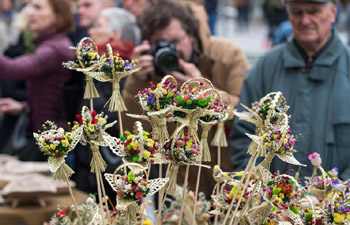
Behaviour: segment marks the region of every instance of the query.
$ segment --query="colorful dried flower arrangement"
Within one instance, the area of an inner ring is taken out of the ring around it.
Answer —
[[[270,152],[272,152],[280,154],[284,154],[287,152],[294,152],[293,150],[296,139],[292,134],[290,128],[288,128],[287,132],[285,132],[278,128],[274,129],[263,134],[262,134],[261,138],[263,143],[263,146]]]
[[[300,214],[296,205],[295,201],[298,196],[298,192],[296,192],[296,181],[289,176],[285,175],[279,175],[275,172],[272,176],[272,180],[268,181],[268,183],[267,184],[263,186],[263,190],[266,194],[266,198],[275,206],[280,209],[289,209],[296,214]]]
[[[85,146],[87,142],[91,140],[95,140],[101,137],[103,131],[104,131],[106,125],[107,117],[109,116],[103,114],[103,112],[99,114],[98,115],[94,109],[90,114],[89,110],[84,111],[84,109],[81,115],[80,114],[76,115],[76,117],[78,121],[74,121],[73,124],[72,131],[76,130],[77,129],[82,126],[83,126],[83,133],[82,137],[81,142]]]
[[[190,134],[186,133],[180,137],[175,138],[175,140],[173,139],[168,140],[164,145],[161,151],[165,153],[166,157],[166,159],[170,159],[176,161],[176,162],[193,163],[198,163],[198,157],[200,154],[200,147],[196,143],[189,135]]]
[[[68,153],[71,149],[71,145],[73,141],[73,140],[72,136],[70,132],[66,132],[63,128],[58,128],[56,124],[50,121],[46,121],[43,125],[43,131],[38,131],[38,134],[33,133],[36,140],[36,142],[39,147],[40,151],[41,151],[46,155],[56,157],[60,157],[68,154]]]
[[[134,68],[137,63],[137,60],[132,60],[132,61],[121,59],[123,58],[119,56],[119,54],[115,55],[112,56],[114,57],[107,57],[102,60],[102,65],[100,69],[100,71],[112,76],[114,73],[115,72],[126,72],[130,71]]]
[[[98,50],[96,45],[91,38],[85,37],[80,41],[76,47],[71,47],[69,48],[75,51],[75,57],[73,61],[71,61],[63,63],[63,66],[69,69],[85,72],[95,70],[98,68],[101,60],[101,58],[98,54]]]
[[[123,199],[123,200],[132,201],[136,201],[140,205],[142,200],[150,191],[147,180],[144,178],[144,174],[135,174],[131,169],[128,173],[121,176],[116,176],[116,178],[117,196]]]
[[[152,139],[152,132],[150,133],[143,130],[143,134],[142,137],[135,135],[128,131],[125,131],[123,136],[119,137],[121,141],[124,146],[124,150],[126,154],[125,156],[124,156],[126,160],[136,162],[146,162],[150,161],[152,163],[154,162],[155,154],[158,150],[157,141]]]
[[[233,205],[236,209],[236,206],[238,203],[241,196],[242,196],[241,200],[238,207],[239,210],[243,209],[244,205],[245,205],[246,201],[251,193],[251,191],[247,191],[244,193],[242,193],[243,189],[243,187],[242,187],[238,190],[237,190],[238,188],[239,185],[237,184],[231,185],[233,184],[229,184],[225,186],[223,186],[223,192],[225,196],[225,201],[229,206],[233,200],[234,201]],[[236,194],[236,197],[234,200],[233,197],[235,196]],[[236,193],[237,191],[239,192],[237,194],[237,196]]]
[[[162,109],[169,105],[172,105],[177,94],[176,85],[177,84],[171,81],[173,80],[169,77],[163,82],[159,83],[155,86],[151,81],[150,84],[150,88],[146,88],[142,91],[138,91],[138,95],[144,110],[149,111],[154,111]],[[159,102],[159,107],[157,104],[157,97]],[[145,103],[147,104],[142,104]]]
[[[270,114],[270,123],[276,123],[280,117],[280,114],[286,110],[281,107],[283,106],[274,106],[274,105],[271,99],[267,100],[269,101],[258,102],[254,102],[252,105],[252,110],[258,114],[261,118],[262,120],[266,120],[268,115]]]
[[[303,219],[303,224],[308,225],[312,224],[317,225],[321,225],[325,224],[325,220],[326,220],[325,216],[322,211],[316,212],[311,209],[306,209],[302,211],[301,216]]]
[[[72,220],[69,215],[72,212],[68,212],[64,209],[62,209],[58,206],[56,213],[51,217],[51,219],[49,223],[44,223],[44,225],[68,225],[72,224]]]
[[[205,86],[203,82],[200,82],[198,87],[194,86],[187,86],[185,87],[180,91],[178,96],[176,96],[174,101],[175,105],[176,106],[183,109],[192,110],[198,108],[202,108],[204,109],[209,107],[210,103],[213,99],[213,97],[208,93],[210,92],[205,91]],[[184,117],[187,113],[179,111],[174,111],[174,116]]]
[[[84,68],[89,67],[95,64],[100,58],[100,56],[99,56],[94,43],[89,39],[87,39],[81,43],[80,47],[77,47],[75,53],[75,57],[74,62],[79,65],[82,63]]]
[[[218,99],[214,99],[216,100],[206,109],[214,113],[209,113],[209,114],[199,118],[201,119],[199,120],[206,122],[217,121],[221,119],[221,118],[219,115],[219,113],[223,113],[228,107],[228,105],[223,103]],[[224,117],[223,114],[222,117]]]
[[[348,195],[342,192],[335,192],[334,195],[332,203],[325,206],[326,211],[328,212],[332,212],[333,213],[329,213],[329,220],[335,224],[349,224],[350,222],[350,200]]]

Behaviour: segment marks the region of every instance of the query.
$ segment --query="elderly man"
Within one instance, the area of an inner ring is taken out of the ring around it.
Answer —
[[[349,96],[350,90],[350,56],[349,49],[342,43],[337,34],[332,28],[336,15],[336,0],[286,0],[287,8],[290,21],[293,27],[294,39],[266,54],[255,66],[250,72],[244,82],[241,95],[241,103],[249,106],[270,92],[277,91],[282,91],[290,107],[288,113],[292,115],[290,123],[293,134],[300,135],[294,147],[299,151],[295,155],[300,162],[307,164],[307,168],[302,168],[300,176],[311,175],[313,167],[308,161],[308,155],[313,152],[319,152],[323,160],[322,165],[326,171],[336,166],[339,170],[339,177],[344,178],[350,178],[350,157],[349,153],[350,147],[350,100]],[[230,140],[230,144],[233,150],[232,161],[237,170],[245,168],[248,155],[246,151],[251,139],[246,137],[245,133],[254,133],[254,126],[235,118],[234,127]],[[271,166],[271,171],[279,170],[283,173],[293,167],[275,158]],[[244,111],[241,105],[237,111]]]

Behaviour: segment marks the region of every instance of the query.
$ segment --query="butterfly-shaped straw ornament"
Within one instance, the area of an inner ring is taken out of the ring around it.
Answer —
[[[108,146],[113,150],[119,147],[118,143],[119,139],[111,136],[105,131],[114,125],[117,121],[107,124],[107,116],[104,116],[103,113],[97,114],[94,109],[91,113],[88,107],[83,106],[81,115],[77,115],[78,121],[75,121],[72,129],[73,131],[77,129],[82,129],[80,137],[80,143],[83,145],[89,144],[93,153],[91,163],[91,172],[95,173],[104,171],[107,165],[103,159],[99,151],[99,146]]]
[[[281,92],[273,92],[268,94],[264,97],[257,103],[253,104],[252,109],[242,104],[242,107],[246,109],[249,112],[235,112],[235,115],[241,119],[254,124],[256,128],[257,133],[269,130],[276,126],[275,124],[279,124],[281,128],[288,126],[288,117],[286,113],[289,108],[284,97]],[[259,145],[257,145],[257,141],[258,143],[260,138],[256,135],[247,134],[253,141],[247,150],[250,155],[266,156],[266,150]]]
[[[130,75],[135,72],[139,71],[142,68],[134,68],[137,62],[133,60],[130,62],[127,60],[123,60],[118,54],[113,56],[113,51],[111,45],[107,44],[108,57],[106,57],[102,60],[100,68],[98,72],[88,72],[89,75],[99,81],[104,82],[112,82],[113,88],[112,95],[106,104],[110,103],[109,108],[109,112],[114,112],[118,111],[119,112],[126,111],[127,109],[125,105],[122,97],[120,93],[120,80]]]
[[[48,161],[49,168],[52,173],[55,180],[66,181],[68,186],[69,192],[72,198],[75,209],[77,216],[77,222],[81,225],[83,225],[80,215],[79,211],[77,209],[77,205],[72,189],[70,185],[69,178],[74,172],[65,162],[65,158],[70,151],[73,150],[76,145],[79,141],[83,129],[79,128],[74,131],[70,132],[66,132],[63,128],[58,128],[57,125],[50,121],[48,121],[43,124],[44,131],[39,133],[33,133],[34,137],[39,148],[44,154],[49,156]]]
[[[188,133],[183,134],[185,135],[180,135],[180,128],[177,128],[171,138],[166,142],[160,150],[160,154],[161,154],[160,158],[165,158],[170,164],[168,168],[168,173],[167,175],[170,179],[167,191],[168,194],[173,195],[176,190],[177,175],[180,165],[189,165],[200,166],[209,168],[209,166],[201,165],[200,162],[200,147],[199,143],[194,140]]]
[[[137,119],[141,119],[146,120],[150,123],[152,127],[153,137],[158,140],[159,143],[162,144],[169,138],[167,127],[167,117],[173,110],[172,105],[177,94],[177,84],[175,79],[172,75],[168,75],[163,78],[159,84],[155,85],[151,82],[151,87],[138,92],[139,102],[142,108],[145,113],[145,115],[126,114],[129,116]]]
[[[116,208],[121,211],[125,211],[127,218],[131,218],[131,222],[136,222],[137,214],[143,214],[141,205],[144,198],[148,195],[153,195],[165,186],[169,179],[170,178],[160,178],[148,180],[146,178],[146,171],[144,167],[138,164],[134,163],[127,163],[118,167],[113,174],[105,173],[105,177],[108,182],[113,190],[117,192],[117,204]],[[119,174],[120,171],[123,174]]]
[[[96,45],[92,39],[88,37],[84,37],[79,43],[77,47],[70,47],[75,50],[76,57],[74,61],[70,61],[66,63],[63,63],[63,66],[69,69],[78,71],[83,72],[86,76],[86,85],[84,95],[84,99],[99,98],[99,95],[93,82],[93,78],[89,74],[89,72],[93,72],[98,70],[103,59],[103,57],[98,56],[98,50]]]
[[[156,154],[158,153],[159,145],[155,139],[152,139],[152,133],[143,130],[141,122],[137,121],[134,124],[133,134],[129,131],[125,131],[122,137],[121,135],[119,144],[122,145],[117,151],[113,150],[114,153],[123,158],[124,163],[137,163],[141,165],[146,168],[148,167],[150,163],[155,164],[161,164],[169,162],[160,154]]]
[[[33,133],[36,143],[39,147],[40,151],[49,156],[48,161],[49,168],[53,175],[54,179],[59,180],[65,180],[71,176],[74,172],[65,162],[65,158],[70,151],[73,150],[76,145],[79,141],[79,136],[81,135],[82,129],[71,132],[67,132],[62,128],[58,128],[57,125],[50,121],[48,121],[43,124],[44,131],[37,133]]]

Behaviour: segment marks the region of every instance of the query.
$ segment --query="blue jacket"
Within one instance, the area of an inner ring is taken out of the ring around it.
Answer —
[[[326,171],[338,166],[340,178],[350,178],[350,51],[342,42],[334,31],[330,39],[317,55],[312,67],[306,68],[302,52],[294,40],[279,46],[261,58],[245,79],[243,86],[240,101],[249,107],[254,101],[258,101],[269,92],[281,91],[284,95],[290,108],[288,112],[291,116],[290,125],[294,135],[300,135],[295,145],[296,152],[295,156],[301,163],[306,164],[308,168],[302,168],[300,177],[311,176],[313,167],[307,158],[310,153],[317,152],[321,154],[322,165]],[[248,123],[235,118],[233,131],[230,138],[230,145],[232,149],[232,161],[236,169],[244,169],[249,156],[246,152],[250,139],[243,133],[254,133],[254,125]],[[273,172],[278,170],[283,173],[294,167],[276,158],[272,161],[271,170]],[[245,111],[240,105],[237,111]]]

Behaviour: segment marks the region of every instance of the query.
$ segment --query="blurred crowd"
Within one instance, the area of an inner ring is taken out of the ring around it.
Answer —
[[[110,43],[113,49],[124,59],[137,59],[142,70],[121,81],[122,96],[130,113],[139,114],[141,111],[134,96],[151,82],[157,83],[166,72],[172,74],[180,84],[191,78],[204,77],[212,81],[215,87],[222,92],[224,102],[236,107],[240,101],[241,88],[247,73],[251,67],[245,55],[237,45],[230,40],[217,36],[216,31],[218,16],[218,0],[158,0],[75,0],[0,0],[0,121],[0,153],[16,155],[22,160],[44,161],[45,157],[39,152],[31,133],[41,129],[41,125],[47,120],[54,121],[63,127],[68,127],[67,122],[75,120],[75,115],[79,113],[83,105],[89,105],[88,101],[83,99],[85,83],[83,74],[62,68],[62,63],[74,59],[74,52],[68,48],[75,45],[84,37],[89,36],[97,43],[99,54],[106,54],[106,44]],[[292,25],[289,21],[285,4],[279,0],[263,0],[260,5],[269,28],[268,39],[275,45],[286,42],[293,37]],[[91,151],[85,146],[78,146],[66,161],[76,172],[73,177],[79,189],[89,192],[95,192],[97,186],[95,178],[90,172]],[[251,22],[253,7],[256,3],[252,0],[233,0],[232,4],[237,11],[236,22],[243,32]],[[116,113],[110,113],[104,106],[112,92],[112,85],[108,83],[95,82],[100,97],[94,101],[94,109],[98,112],[102,111],[109,116],[109,121],[117,120]],[[178,61],[174,72],[155,64],[155,52],[163,46],[175,49]],[[101,152],[111,171],[120,163],[120,159],[101,146]],[[223,171],[232,171],[231,154],[227,149],[222,158]],[[125,130],[132,130],[133,120],[124,116]],[[350,7],[347,1],[342,1],[337,6],[349,12]],[[108,130],[112,136],[119,136],[119,130],[115,128]],[[232,127],[231,122],[226,124],[227,134]],[[211,171],[202,172],[204,177],[211,176]],[[211,182],[202,179],[204,187]],[[207,194],[212,189],[209,184]]]

